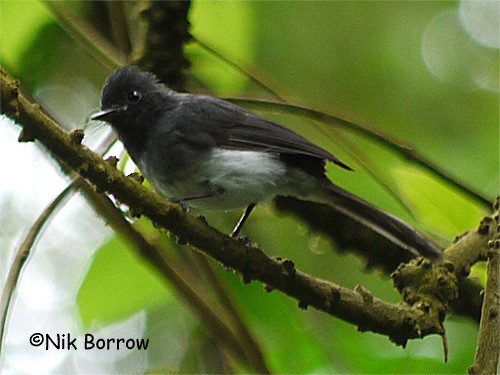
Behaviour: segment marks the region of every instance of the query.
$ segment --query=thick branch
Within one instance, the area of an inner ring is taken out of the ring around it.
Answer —
[[[154,72],[165,83],[177,90],[184,90],[185,76],[184,72],[189,68],[189,61],[184,57],[182,50],[185,43],[191,39],[189,32],[189,23],[187,19],[187,15],[190,5],[190,1],[143,1],[139,3],[137,37],[133,41],[131,59],[132,63],[139,66],[142,70]]]
[[[392,275],[395,285],[402,295],[407,303],[413,306],[419,306],[439,314],[442,322],[451,304],[456,301],[460,293],[460,281],[464,282],[469,273],[470,266],[480,260],[485,259],[487,250],[487,244],[495,235],[496,225],[495,216],[486,216],[481,222],[477,229],[468,232],[456,239],[455,243],[444,251],[444,262],[439,264],[433,264],[429,261],[421,258],[400,265]]]
[[[444,334],[438,315],[426,310],[403,304],[393,305],[376,298],[362,287],[352,290],[335,285],[327,281],[315,278],[295,269],[292,261],[270,258],[259,247],[247,245],[229,237],[208,226],[204,219],[184,212],[183,209],[142,186],[134,180],[125,176],[119,171],[90,150],[80,144],[82,132],[67,134],[43,112],[37,104],[32,102],[20,92],[18,83],[8,78],[2,69],[1,75],[2,113],[15,119],[23,128],[20,141],[38,140],[52,154],[92,183],[98,191],[106,191],[114,195],[119,201],[128,205],[136,212],[146,215],[157,225],[167,229],[177,236],[183,242],[188,243],[226,265],[240,272],[246,281],[256,279],[266,284],[270,289],[278,289],[299,301],[299,306],[304,308],[308,305],[357,325],[363,331],[368,330],[386,335],[399,344],[405,344],[408,339],[419,338],[432,333]]]
[[[469,369],[469,374],[494,374],[497,370],[500,353],[500,260],[500,228],[498,212],[497,210],[496,221],[496,239],[488,242],[488,266],[487,270],[488,276],[484,295],[484,299],[477,348],[474,363]]]
[[[369,229],[361,227],[358,223],[327,206],[311,202],[302,201],[292,197],[280,197],[273,200],[279,212],[294,213],[307,222],[309,227],[330,237],[337,245],[337,251],[347,251],[356,253],[365,261],[368,268],[375,267],[381,268],[388,274],[392,272],[402,263],[406,264],[411,261],[413,255]],[[464,315],[468,315],[479,323],[482,300],[480,294],[481,286],[470,279],[459,277],[458,282],[459,296],[451,302],[451,308],[454,312]],[[465,259],[466,266],[480,258],[483,251],[481,247],[489,237],[488,235],[480,235],[474,231],[469,234],[470,237],[465,236],[460,244],[454,244],[447,252],[452,257],[451,262],[458,261],[459,268],[463,268]],[[472,244],[477,251],[473,252],[469,250],[468,244]],[[467,253],[465,257],[460,256],[461,251]],[[442,271],[448,273],[447,268]],[[422,279],[417,281],[422,284]],[[434,274],[434,279],[438,274]]]
[[[263,360],[261,352],[256,345],[251,346],[250,340],[241,340],[225,322],[222,315],[212,309],[205,293],[195,288],[185,276],[189,274],[188,270],[184,270],[176,259],[142,235],[125,219],[121,213],[104,194],[97,194],[86,180],[77,179],[80,190],[91,203],[97,213],[106,218],[111,227],[131,244],[137,255],[148,261],[154,268],[164,275],[173,286],[179,295],[198,315],[201,321],[207,326],[214,337],[225,345],[226,350],[242,362],[262,374],[270,372]]]
[[[445,259],[454,265],[454,273],[460,277],[467,276],[470,271],[470,266],[479,260],[485,260],[487,256],[488,243],[495,235],[496,224],[493,216],[486,216],[481,222],[477,229],[472,231],[469,231],[456,238],[455,242],[445,250]]]

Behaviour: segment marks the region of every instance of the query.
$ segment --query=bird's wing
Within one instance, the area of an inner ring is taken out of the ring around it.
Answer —
[[[186,101],[190,107],[192,117],[197,123],[192,125],[191,130],[195,130],[196,136],[191,137],[189,133],[185,133],[185,140],[192,138],[193,142],[199,141],[201,136],[205,143],[209,142],[222,148],[238,150],[255,150],[294,155],[303,155],[330,161],[348,170],[352,169],[330,153],[291,130],[277,123],[259,116],[230,102],[206,96],[190,96],[197,99]]]

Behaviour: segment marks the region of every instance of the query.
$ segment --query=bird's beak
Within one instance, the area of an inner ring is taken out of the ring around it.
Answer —
[[[113,107],[97,112],[90,117],[91,120],[97,120],[110,122],[118,113],[123,112],[127,110],[126,106],[122,107]]]

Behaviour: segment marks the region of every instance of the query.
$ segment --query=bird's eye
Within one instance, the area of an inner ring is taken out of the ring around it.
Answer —
[[[127,94],[127,101],[130,103],[134,103],[138,102],[141,98],[142,97],[141,93],[135,90],[133,90]]]

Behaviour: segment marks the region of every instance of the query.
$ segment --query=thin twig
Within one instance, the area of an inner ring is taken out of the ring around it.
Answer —
[[[210,290],[214,291],[218,299],[226,314],[232,323],[238,335],[241,336],[241,343],[244,347],[246,351],[252,358],[252,362],[265,364],[261,350],[257,342],[245,323],[242,315],[233,298],[216,273],[213,267],[208,261],[205,255],[200,253],[196,250],[188,252],[191,254],[193,260],[199,264],[198,270],[199,270],[210,285]]]
[[[62,208],[64,203],[70,199],[73,193],[80,189],[97,212],[105,218],[107,223],[118,233],[127,239],[143,258],[145,254],[154,267],[162,273],[184,301],[193,309],[208,328],[211,333],[223,346],[227,352],[258,372],[265,373],[269,372],[264,362],[258,363],[247,359],[247,354],[243,349],[242,344],[239,339],[211,308],[209,303],[184,280],[179,270],[183,269],[173,257],[168,256],[166,251],[159,251],[125,220],[121,212],[103,195],[98,195],[84,179],[77,178],[62,191],[47,207],[38,218],[20,247],[10,268],[2,294],[0,309],[1,316],[0,325],[0,354],[2,350],[2,346],[6,325],[6,319],[13,292],[18,282],[22,267],[28,259],[36,241],[44,228],[48,225],[50,219],[57,210]],[[161,253],[161,257],[156,256]]]
[[[67,134],[43,112],[37,104],[31,101],[20,91],[19,83],[7,77],[5,72],[1,71],[1,111],[16,120],[23,128],[20,137],[21,141],[38,140],[53,155],[92,183],[98,191],[109,191],[121,202],[128,205],[131,209],[148,217],[158,226],[168,229],[182,241],[188,243],[221,262],[243,274],[245,281],[256,279],[272,288],[280,290],[299,301],[299,305],[305,309],[308,305],[357,325],[361,330],[368,330],[389,336],[396,343],[404,345],[408,339],[419,338],[429,334],[442,334],[441,316],[433,311],[424,314],[418,308],[403,304],[391,304],[372,296],[368,293],[341,287],[330,282],[313,277],[295,269],[293,262],[287,260],[273,259],[266,255],[259,247],[246,244],[231,238],[211,227],[201,218],[186,212],[179,206],[145,188],[133,179],[126,177],[118,170],[78,142],[82,139],[76,134]]]
[[[1,356],[6,328],[7,316],[13,293],[16,287],[22,270],[24,265],[30,256],[35,243],[46,226],[57,210],[65,200],[69,199],[73,190],[73,184],[70,184],[62,191],[58,195],[43,211],[31,227],[26,237],[16,252],[12,263],[9,269],[0,300],[0,358]]]
[[[235,63],[197,37],[193,37],[194,41],[202,48],[247,77],[258,86],[275,97],[279,102],[265,100],[234,98],[227,98],[225,99],[240,104],[266,110],[273,112],[282,112],[320,121],[331,125],[343,127],[354,130],[369,138],[374,140],[394,150],[407,159],[419,164],[450,183],[473,197],[486,207],[490,207],[490,200],[485,197],[480,193],[469,187],[425,157],[420,153],[412,148],[392,138],[387,135],[356,123],[331,115],[302,106],[289,103],[261,79],[258,78],[255,74]]]
[[[419,152],[401,142],[391,138],[387,135],[364,126],[327,113],[315,110],[307,107],[291,104],[266,100],[234,98],[227,98],[225,99],[241,106],[263,110],[271,112],[290,114],[315,120],[333,126],[337,126],[355,131],[368,138],[376,141],[391,149],[409,161],[414,162],[423,167],[450,184],[469,195],[485,207],[490,207],[490,200],[452,175],[428,159]]]
[[[386,135],[362,125],[351,122],[344,119],[305,107],[284,102],[283,98],[260,80],[228,59],[200,40],[196,39],[198,45],[247,76],[255,83],[277,98],[279,102],[263,100],[232,98],[226,99],[236,103],[268,110],[289,113],[320,121],[331,125],[340,126],[354,130],[369,138],[377,141],[394,150],[407,159],[420,165],[469,195],[488,208],[490,204],[490,200],[477,191],[446,171],[417,151],[401,142],[397,141]],[[43,1],[47,7],[68,31],[75,38],[105,65],[113,69],[127,62],[125,56],[100,35],[91,25],[71,15],[64,6],[56,2]]]
[[[256,74],[252,72],[247,68],[242,68],[241,65],[234,62],[213,48],[203,41],[198,37],[193,37],[194,42],[200,47],[236,70],[252,81],[256,85],[273,96],[282,103],[287,101],[275,91],[268,85],[265,84],[262,79],[259,79]]]
[[[201,41],[198,37],[193,37],[193,40],[202,48],[239,72],[244,75],[259,87],[273,96],[281,103],[289,103],[261,79],[256,76],[256,73],[250,72],[248,68],[243,68],[211,47],[205,42]],[[414,217],[414,214],[408,206],[394,190],[380,178],[375,174],[362,161],[357,153],[350,151],[355,147],[351,144],[351,148],[345,148],[348,153],[354,158],[355,158],[365,171],[369,174],[381,185],[384,190],[388,191],[389,195],[398,201],[408,214]]]
[[[60,6],[57,4],[48,3],[47,6],[57,18],[60,23],[78,40],[90,50],[95,50],[103,49],[107,50],[111,47],[105,44],[108,42],[102,37],[97,38],[98,34],[89,23],[82,23],[82,21],[73,17],[64,6]],[[112,17],[121,12],[118,16],[123,16],[121,4],[116,4],[110,4]],[[268,371],[260,356],[261,364],[256,368],[262,372],[268,372]],[[121,39],[123,39],[124,29],[124,22],[119,23]],[[223,330],[214,330],[216,337],[218,332],[223,332]],[[239,326],[244,325],[243,321],[239,321]],[[118,56],[118,50],[114,53],[114,55]],[[117,63],[117,61],[113,61],[113,65]],[[124,49],[127,53],[127,48],[121,48]],[[236,317],[232,317],[233,322]],[[254,351],[260,353],[260,350]],[[122,19],[118,21],[124,21]]]
[[[65,205],[77,190],[81,180],[76,173],[73,172],[73,179],[56,197],[44,210],[39,216],[29,231],[21,245],[16,252],[14,259],[9,269],[5,284],[0,299],[0,359],[1,357],[2,349],[7,321],[7,316],[12,300],[13,292],[17,286],[20,278],[20,274],[23,267],[29,260],[31,252],[42,231],[49,222],[53,215]],[[97,147],[98,153],[103,154],[109,150],[109,149],[116,140],[116,136],[110,132]]]
[[[193,288],[183,275],[188,273],[182,271],[184,267],[164,249],[160,249],[149,241],[136,229],[130,225],[120,212],[106,196],[96,193],[92,187],[85,180],[81,180],[81,190],[98,214],[106,218],[109,225],[131,244],[139,257],[146,260],[169,281],[169,283],[183,300],[191,307],[213,336],[223,345],[224,349],[242,363],[260,373],[270,373],[264,362],[258,363],[249,359],[239,338],[210,306],[210,304],[200,292]]]
[[[109,7],[109,12],[110,24],[114,41],[116,46],[118,46],[123,53],[128,56],[131,51],[131,43],[129,37],[125,11],[124,6],[124,1],[109,1],[105,3]]]
[[[374,173],[374,168],[370,168],[369,162],[370,158],[364,157],[364,151],[358,147],[350,140],[346,137],[339,133],[335,135],[342,140],[338,143],[343,146],[341,146],[361,167],[366,174],[370,176],[395,200],[397,201],[404,210],[406,212],[414,219],[416,220],[415,214],[412,210],[397,191],[383,178]],[[348,147],[344,147],[345,144]],[[368,159],[368,162],[364,161]]]
[[[86,21],[71,14],[64,2],[54,1],[45,1],[41,1],[49,11],[69,34],[84,48],[104,66],[113,71],[117,66],[125,65],[127,61],[126,55],[121,51],[117,49],[105,38]]]
[[[121,213],[105,196],[97,194],[87,182],[80,178],[76,178],[54,199],[38,218],[20,247],[10,268],[2,295],[0,309],[0,354],[2,350],[4,330],[6,326],[6,318],[11,301],[13,291],[18,283],[21,269],[28,259],[36,240],[40,235],[42,230],[48,223],[53,214],[67,202],[77,190],[83,192],[88,201],[115,231],[127,239],[128,243],[151,262],[155,269],[159,270],[178,294],[194,311],[204,323],[214,337],[222,344],[226,351],[243,363],[261,373],[269,373],[264,361],[255,361],[255,355],[248,360],[248,353],[243,349],[249,345],[238,338],[225,323],[221,320],[221,316],[212,309],[201,293],[192,288],[181,274],[189,274],[180,264],[163,249],[158,249],[152,244],[126,221]],[[154,255],[159,253],[161,257]]]

